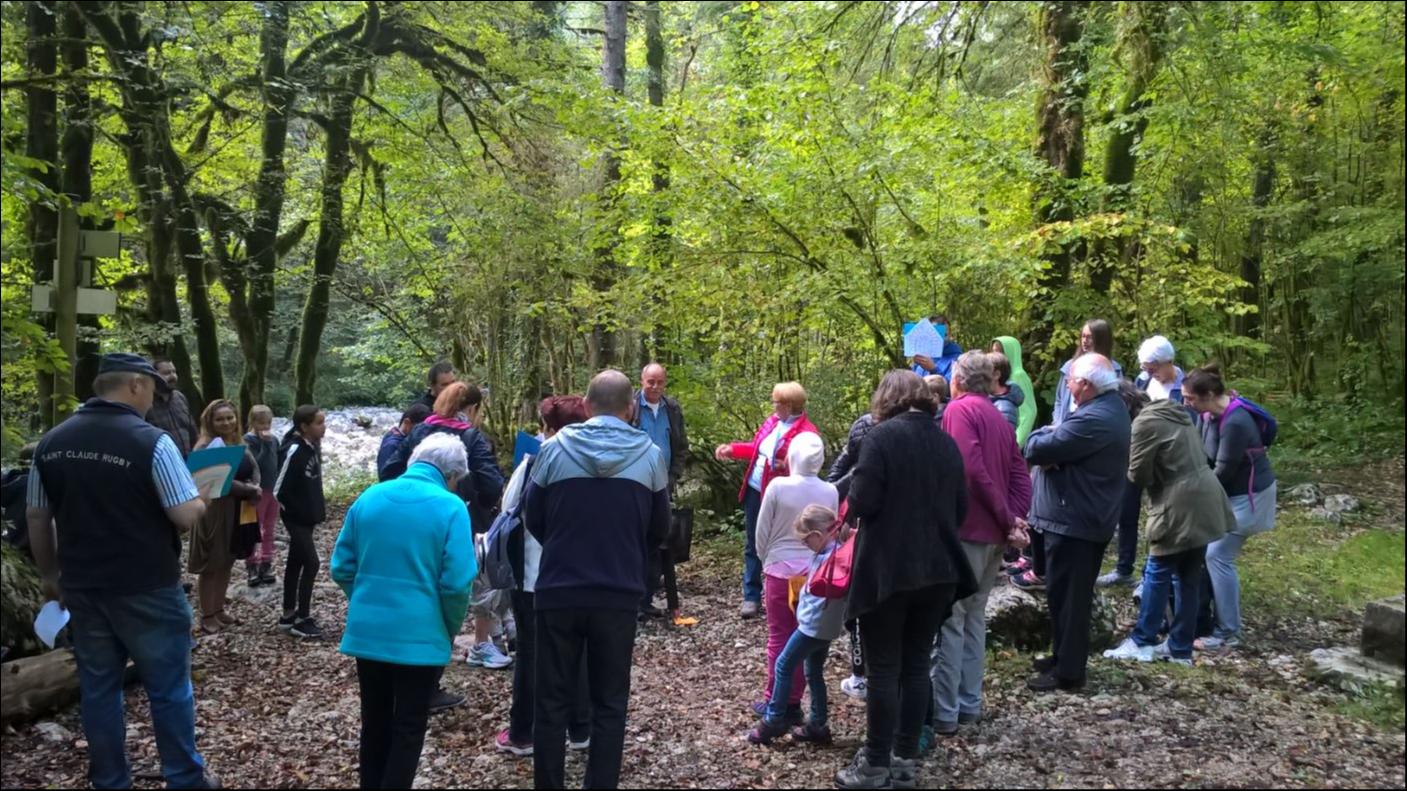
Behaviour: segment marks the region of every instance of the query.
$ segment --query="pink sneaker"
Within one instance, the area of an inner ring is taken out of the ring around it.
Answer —
[[[1043,591],[1047,588],[1045,582],[1042,577],[1037,576],[1033,570],[1027,570],[1021,574],[1012,578],[1011,583],[1018,588],[1029,591]]]
[[[516,757],[523,758],[533,756],[534,748],[532,742],[513,742],[510,738],[509,729],[504,729],[495,736],[495,746],[498,751],[510,754]]]

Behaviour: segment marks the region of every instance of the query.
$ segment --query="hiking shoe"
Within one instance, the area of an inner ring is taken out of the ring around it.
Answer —
[[[809,722],[804,725],[794,728],[791,733],[792,739],[797,742],[817,744],[823,746],[830,746],[833,742],[832,734],[828,725],[823,725],[818,728]]]
[[[451,709],[464,704],[467,700],[466,696],[448,691],[438,687],[429,700],[428,711],[432,714]]]
[[[1133,576],[1130,574],[1122,574],[1117,571],[1113,571],[1100,576],[1096,580],[1096,587],[1105,588],[1115,586],[1130,586],[1134,584]]]
[[[740,616],[744,619],[749,619],[757,617],[760,613],[760,602],[749,600],[745,600],[740,607]]]
[[[1022,556],[1015,561],[1004,564],[1004,571],[1010,576],[1017,576],[1032,568],[1032,560],[1026,556]]]
[[[955,736],[958,732],[958,722],[944,722],[935,720],[932,729],[935,735],[947,737]]]
[[[579,752],[589,750],[591,742],[589,733],[585,738],[578,740],[572,738],[569,734],[567,745],[569,750]]]
[[[838,789],[882,789],[890,787],[890,769],[886,767],[874,767],[870,765],[866,749],[862,746],[850,764],[836,773],[833,780]]]
[[[667,614],[665,610],[653,604],[649,604],[640,609],[639,615],[642,620],[647,619],[664,618]]]
[[[1036,575],[1033,570],[1027,570],[1019,575],[1011,578],[1011,584],[1023,590],[1030,591],[1045,591],[1046,587],[1044,579]]]
[[[520,758],[532,757],[534,750],[532,741],[517,742],[511,741],[509,730],[505,729],[497,734],[494,741],[496,750]]]
[[[867,683],[864,677],[852,675],[841,683],[841,689],[842,693],[850,697],[863,701],[867,699]]]
[[[253,588],[264,584],[260,575],[260,568],[258,564],[250,564],[246,566],[247,578],[247,586]]]
[[[1168,656],[1166,659],[1170,663],[1186,667],[1194,667],[1194,662],[1192,658],[1181,658]]]
[[[497,670],[507,668],[512,665],[513,659],[507,655],[495,644],[491,642],[486,642],[475,645],[469,652],[466,659],[467,663],[471,666]]]
[[[747,735],[747,741],[752,744],[763,745],[770,745],[772,741],[787,733],[788,727],[785,722],[770,723],[764,719]]]
[[[1116,648],[1104,651],[1102,656],[1106,659],[1121,660],[1132,660],[1142,662],[1152,662],[1155,658],[1155,646],[1139,646],[1130,636],[1120,643]]]
[[[276,578],[272,571],[269,563],[261,563],[259,573],[259,584],[262,586],[271,586],[276,584]]]
[[[804,715],[799,704],[788,706],[782,720],[785,726],[788,727],[800,725],[804,720]],[[759,718],[765,720],[767,702],[763,701],[752,704],[751,708],[754,714]]]
[[[305,639],[320,639],[324,634],[316,622],[312,617],[297,619],[289,631],[293,635]]]
[[[1086,684],[1085,680],[1071,681],[1060,679],[1053,670],[1030,678],[1027,682],[1028,689],[1037,692],[1049,692],[1057,690],[1072,691],[1083,689]]]
[[[965,713],[959,712],[958,723],[960,725],[977,725],[982,721],[982,717],[981,713]]]
[[[297,619],[295,615],[285,615],[280,617],[277,623],[277,628],[287,632],[293,628]]]
[[[1236,637],[1222,638],[1214,636],[1199,638],[1193,642],[1196,650],[1207,652],[1214,652],[1228,650],[1236,648],[1241,645],[1241,641]]]
[[[913,759],[906,759],[895,754],[891,754],[889,771],[891,787],[895,789],[912,789],[917,787],[917,761]]]
[[[1053,671],[1057,664],[1057,660],[1055,656],[1051,655],[1033,658],[1031,665],[1032,670],[1039,674],[1041,674]]]

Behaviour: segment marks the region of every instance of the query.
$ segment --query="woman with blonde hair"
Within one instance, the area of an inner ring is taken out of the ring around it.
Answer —
[[[205,513],[192,535],[187,571],[198,575],[198,597],[201,613],[200,631],[205,634],[214,634],[237,621],[224,612],[229,581],[236,558],[231,547],[233,533],[239,523],[241,507],[245,502],[256,503],[261,495],[259,468],[252,454],[246,449],[228,494],[211,500]],[[243,446],[244,442],[236,407],[230,400],[220,399],[209,404],[200,417],[200,436],[196,450],[213,447]]]
[[[763,591],[763,566],[756,549],[757,522],[764,493],[772,481],[789,473],[787,454],[793,440],[802,433],[820,434],[805,413],[807,394],[802,385],[794,381],[775,384],[771,397],[773,412],[761,425],[750,442],[725,443],[716,447],[715,456],[719,461],[740,461],[749,464],[739,495],[739,501],[744,505],[746,538],[744,554],[742,618],[752,618],[760,614]]]

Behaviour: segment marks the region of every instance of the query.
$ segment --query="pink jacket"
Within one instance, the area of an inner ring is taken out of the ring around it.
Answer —
[[[945,405],[941,426],[955,441],[962,455],[968,492],[968,510],[959,532],[961,540],[987,544],[1005,544],[1008,530],[1015,518],[1024,517],[1029,509],[1032,491],[1029,474],[1011,426],[985,395],[966,393]]]
[[[819,435],[819,431],[803,412],[778,442],[773,457],[763,469],[761,493],[765,493],[772,479],[788,475],[787,455],[792,439],[799,434],[809,432]],[[751,442],[741,442],[729,443],[734,460],[747,462],[738,501],[743,501],[748,488],[749,471],[761,443],[774,429],[779,419],[774,413],[760,426]]]

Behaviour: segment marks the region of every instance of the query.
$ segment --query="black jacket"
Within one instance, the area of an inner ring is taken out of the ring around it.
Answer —
[[[682,476],[684,464],[689,448],[685,423],[681,408],[677,400],[665,395],[663,400],[670,431],[670,461],[668,470],[669,490],[671,494]],[[632,413],[630,423],[634,428],[642,428],[639,412],[640,394],[638,390],[632,395]]]
[[[846,444],[835,460],[832,467],[827,476],[829,482],[836,484],[852,471],[854,466],[858,460],[862,441],[869,432],[875,425],[873,417],[870,413],[866,413],[854,421],[849,431]]]
[[[850,510],[859,520],[846,616],[849,620],[873,611],[896,594],[942,584],[956,584],[956,601],[977,591],[977,583],[962,548],[958,532],[967,510],[964,470],[961,455],[954,441],[935,424],[928,412],[910,411],[875,425],[864,438],[848,494]]]
[[[273,489],[285,522],[303,526],[318,525],[326,519],[326,509],[321,477],[320,451],[295,432],[289,432],[285,437],[280,448],[280,469]]]
[[[444,423],[431,423],[432,418],[417,425],[399,446],[390,460],[380,473],[381,480],[390,480],[403,474],[416,447],[431,433],[448,433],[460,438],[466,449],[469,473],[456,484],[456,492],[468,505],[474,533],[483,533],[489,529],[505,486],[505,480],[488,439],[478,429],[456,421]]]
[[[164,399],[159,392],[145,418],[147,422],[161,429],[171,436],[182,456],[188,456],[197,442],[198,434],[188,401],[180,391],[173,391]]]
[[[1027,462],[1034,467],[1030,524],[1041,530],[1097,543],[1109,542],[1120,517],[1129,463],[1131,423],[1125,402],[1116,390],[1102,394],[1080,406],[1056,427],[1045,427],[1031,434],[1023,451]]]

